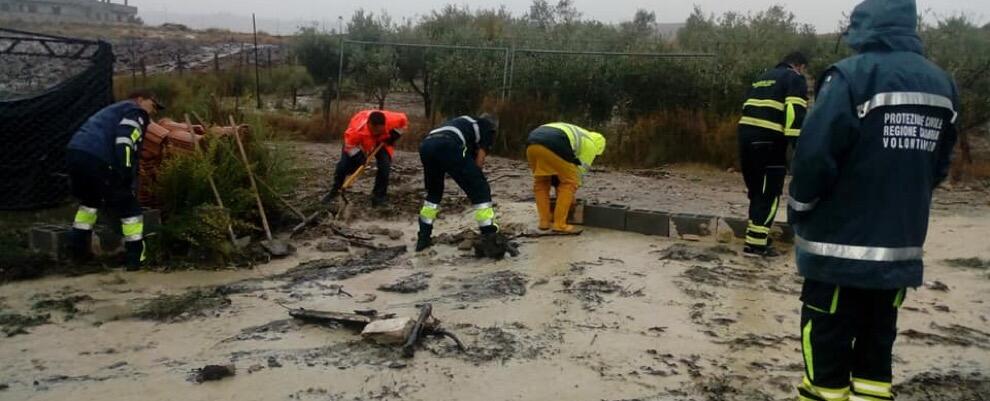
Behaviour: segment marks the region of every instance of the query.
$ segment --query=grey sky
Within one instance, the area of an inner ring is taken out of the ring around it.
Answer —
[[[316,23],[329,29],[336,28],[338,16],[344,16],[345,20],[358,8],[376,12],[385,9],[396,21],[406,17],[419,17],[447,4],[465,5],[473,8],[493,8],[503,4],[516,15],[525,14],[532,0],[510,0],[492,1],[470,0],[385,0],[374,2],[366,1],[312,0],[241,0],[236,2],[227,0],[130,0],[130,3],[139,7],[140,15],[149,23],[156,24],[166,21],[184,23],[197,27],[213,25],[234,29],[250,29],[250,13],[258,13],[260,29],[281,33],[292,33],[300,23]],[[656,12],[659,22],[683,22],[697,3],[708,13],[720,14],[729,10],[746,12],[762,10],[774,4],[782,4],[795,15],[798,21],[814,25],[819,33],[835,31],[843,12],[849,12],[860,0],[812,0],[786,1],[746,0],[611,0],[607,1],[575,0],[576,7],[587,17],[609,22],[628,20],[639,7]],[[990,1],[918,0],[918,8],[931,17],[964,13],[984,24],[990,19]],[[215,14],[210,18],[194,18],[192,14]]]

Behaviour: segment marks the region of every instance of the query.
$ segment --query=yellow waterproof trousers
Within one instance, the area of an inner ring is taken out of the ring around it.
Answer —
[[[534,179],[534,191],[539,217],[539,228],[544,230],[551,228],[550,190],[553,176],[557,177],[559,181],[556,194],[557,198],[552,219],[552,227],[554,231],[569,232],[575,231],[576,228],[566,223],[570,208],[580,182],[578,166],[563,159],[552,151],[541,145],[534,144],[527,147],[527,157]]]

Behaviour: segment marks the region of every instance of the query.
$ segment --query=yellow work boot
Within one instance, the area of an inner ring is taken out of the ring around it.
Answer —
[[[539,230],[544,231],[549,230],[551,226],[550,187],[550,177],[543,176],[534,177],[534,193],[539,219]]]
[[[573,202],[576,189],[572,186],[568,185],[561,185],[557,187],[557,196],[554,213],[553,231],[563,233],[572,233],[576,234],[584,231],[580,228],[567,224],[567,220],[571,206]]]

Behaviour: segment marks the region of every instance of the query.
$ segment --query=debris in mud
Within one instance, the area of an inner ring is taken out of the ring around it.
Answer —
[[[777,347],[788,343],[795,344],[799,344],[801,340],[799,336],[794,335],[780,336],[769,334],[763,334],[747,333],[726,341],[714,340],[712,341],[717,344],[725,344],[729,345],[731,349],[735,350],[754,347],[761,348]]]
[[[717,246],[708,250],[704,250],[681,243],[676,243],[661,251],[654,251],[650,253],[658,253],[661,260],[689,261],[712,262],[718,262],[721,260],[717,253],[725,253],[722,246]]]
[[[235,365],[207,365],[202,368],[194,370],[193,382],[202,383],[208,381],[217,381],[225,378],[235,376]]]
[[[399,279],[393,283],[379,286],[378,289],[383,291],[401,293],[405,294],[418,292],[427,289],[429,286],[429,279],[433,277],[432,273],[424,272],[420,272]]]
[[[283,366],[278,360],[275,356],[269,356],[267,359],[267,364],[268,368],[280,368]]]
[[[394,229],[390,229],[376,226],[372,226],[366,229],[369,234],[385,236],[392,240],[400,240],[404,235],[401,231]]]
[[[519,256],[518,244],[510,240],[508,236],[503,232],[499,232],[488,236],[481,236],[474,242],[473,246],[475,257],[483,258],[489,258],[497,260],[503,259],[506,253],[513,257]]]
[[[749,288],[758,290],[765,289],[777,292],[790,293],[790,288],[777,285],[785,274],[776,274],[759,269],[753,269],[730,265],[720,264],[716,265],[693,265],[679,275],[693,283],[722,288],[729,286]]]
[[[460,292],[450,295],[449,297],[468,302],[475,302],[488,299],[512,296],[524,296],[527,292],[527,285],[528,281],[525,275],[509,270],[505,270],[472,277],[461,285],[462,289]]]
[[[941,282],[936,280],[936,281],[927,282],[925,283],[925,287],[931,290],[936,291],[947,292],[949,291],[949,287],[945,284]]]
[[[528,331],[524,325],[518,324],[503,327],[474,328],[467,333],[475,337],[475,342],[462,353],[453,345],[448,342],[443,343],[435,342],[424,344],[424,347],[434,354],[441,356],[455,356],[477,364],[494,361],[505,362],[512,359],[524,359],[528,360],[537,359],[556,352],[550,345],[561,342],[560,336],[549,332],[537,334],[529,334],[523,331]]]
[[[592,310],[594,306],[602,304],[605,300],[602,294],[608,294],[619,293],[622,297],[639,296],[643,296],[642,289],[630,292],[628,288],[624,288],[615,282],[590,278],[587,278],[575,284],[569,280],[565,280],[563,283],[565,287],[564,292],[573,294],[584,303],[586,310]]]
[[[13,313],[0,312],[0,331],[7,337],[11,337],[22,334],[28,334],[27,328],[38,326],[49,323],[50,319],[50,314],[42,314],[30,316]]]
[[[349,252],[349,242],[339,239],[331,239],[319,243],[316,248],[320,252],[332,253],[337,252]]]
[[[65,320],[71,320],[74,316],[80,312],[76,305],[78,302],[91,301],[94,299],[87,295],[75,295],[61,298],[56,298],[42,299],[37,301],[32,305],[32,309],[38,311],[57,311],[65,314]]]
[[[250,340],[259,341],[263,340],[268,341],[275,341],[281,339],[278,335],[287,333],[291,331],[298,330],[301,326],[293,319],[277,320],[261,325],[244,328],[238,335],[226,339],[221,342],[244,341]]]
[[[367,293],[365,294],[364,294],[359,298],[355,300],[356,303],[360,303],[361,304],[374,302],[377,298],[377,295],[368,293]]]
[[[910,339],[919,340],[928,345],[950,345],[968,347],[975,347],[985,349],[990,349],[990,333],[985,332],[968,327],[955,324],[948,326],[942,326],[934,322],[928,326],[940,333],[938,334],[909,329],[901,332],[898,334]]]
[[[594,267],[603,266],[607,264],[624,264],[624,260],[602,257],[598,257],[597,261],[589,261],[573,262],[570,264],[571,268],[569,270],[570,272],[580,274],[584,272],[588,267]]]
[[[179,321],[198,316],[205,316],[206,312],[221,309],[231,304],[231,301],[220,287],[205,289],[194,289],[183,294],[173,295],[163,295],[149,301],[137,308],[134,317],[147,320],[164,321]]]
[[[981,401],[986,399],[986,395],[990,394],[990,379],[979,372],[974,372],[967,375],[954,371],[947,373],[926,372],[915,376],[908,380],[894,385],[893,392],[901,399],[908,399],[916,401],[939,401],[944,400]]]
[[[442,244],[454,246],[458,246],[465,242],[473,243],[479,236],[478,232],[471,230],[464,230],[457,234],[445,233],[438,235],[434,238],[434,244]]]
[[[274,276],[275,279],[288,280],[292,284],[320,280],[342,280],[379,270],[385,269],[393,266],[393,259],[407,251],[406,245],[387,248],[370,250],[362,254],[341,259],[321,259],[303,263],[281,274]]]
[[[990,269],[990,260],[986,260],[976,257],[970,258],[964,258],[946,259],[945,262],[949,265],[955,267],[965,268],[982,269]]]

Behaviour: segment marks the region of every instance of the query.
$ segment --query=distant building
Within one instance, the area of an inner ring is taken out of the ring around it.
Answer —
[[[137,19],[137,8],[128,4],[128,0],[124,0],[120,3],[113,3],[109,0],[0,0],[0,21],[18,21],[42,23],[57,23],[61,22],[72,23],[107,24],[139,24],[141,20]]]

